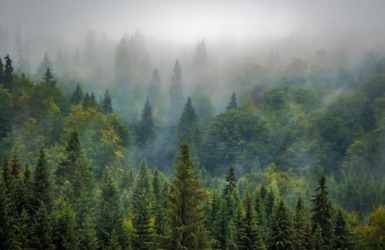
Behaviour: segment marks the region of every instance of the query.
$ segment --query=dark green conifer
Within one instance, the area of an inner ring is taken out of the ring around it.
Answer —
[[[133,202],[134,210],[135,214],[137,209],[140,203],[140,197],[144,191],[146,195],[150,195],[151,188],[151,184],[149,175],[149,171],[147,166],[147,162],[145,158],[140,162],[138,177],[137,175],[137,179],[136,184],[133,194]]]
[[[216,241],[216,243],[220,249],[225,250],[228,248],[229,242],[230,236],[231,238],[232,219],[229,212],[229,207],[227,206],[226,197],[222,201],[220,205],[219,216],[217,221],[216,222],[215,226],[215,230],[213,234],[213,237]],[[231,194],[227,194],[228,197]]]
[[[346,222],[343,216],[342,211],[343,210],[339,209],[336,220],[334,231],[334,236],[333,249],[340,250],[351,250],[352,248],[352,244],[349,238],[349,233],[347,229],[346,228]]]
[[[226,182],[228,182],[228,183],[223,191],[223,195],[226,196],[229,192],[232,193],[235,189],[237,185],[236,184],[237,181],[235,175],[233,166],[230,166],[227,176],[225,178]]]
[[[155,197],[155,202],[158,203],[160,202],[161,196],[161,190],[159,177],[159,173],[157,167],[154,172],[152,183],[154,195]]]
[[[53,78],[53,76],[50,71],[50,68],[47,68],[46,71],[45,75],[44,73],[44,77],[43,79],[45,84],[48,85],[50,84]]]
[[[135,215],[133,222],[134,231],[133,238],[133,249],[146,250],[150,249],[149,245],[153,242],[152,233],[152,229],[150,225],[150,220],[151,218],[148,203],[148,196],[144,190],[139,198],[139,203],[136,208]]]
[[[309,223],[306,223],[304,229],[303,242],[302,249],[307,250],[314,250],[314,244],[315,244],[314,240],[314,236],[311,231],[311,227]]]
[[[133,179],[134,181],[133,175],[133,171],[131,167],[129,173],[126,168],[125,170],[124,168],[122,179],[121,179],[119,187],[121,192],[123,193],[123,191],[129,191],[133,184]]]
[[[194,148],[198,147],[199,143],[199,132],[196,130],[198,129],[197,125],[197,120],[194,108],[193,108],[190,97],[188,97],[187,101],[184,107],[183,112],[181,116],[177,130],[177,142],[176,140],[177,145],[179,145],[185,140]]]
[[[69,204],[63,203],[62,207],[56,216],[53,229],[53,242],[57,249],[77,249],[79,243],[77,238],[75,234],[75,215],[71,208]]]
[[[10,214],[10,208],[9,199],[6,195],[6,188],[4,184],[0,182],[0,249],[5,250],[11,250],[13,249],[13,245],[14,229],[12,223],[12,218]]]
[[[157,70],[156,68],[153,72],[153,75],[150,81],[148,89],[148,97],[151,105],[154,106],[157,99],[161,99],[162,98],[161,85],[161,80]]]
[[[136,143],[140,148],[144,148],[147,145],[154,141],[155,137],[155,129],[154,120],[152,114],[152,109],[150,105],[149,98],[147,98],[146,101],[144,108],[142,112],[142,116],[140,121],[135,130],[136,130]]]
[[[4,72],[3,80],[2,84],[3,84],[5,89],[8,89],[10,93],[12,93],[13,87],[13,82],[14,84],[13,77],[13,72],[12,61],[9,56],[8,54],[5,58],[5,63],[6,61]]]
[[[21,171],[22,165],[23,164],[19,163],[19,155],[18,150],[16,147],[15,149],[11,159],[9,163],[9,167],[11,171],[11,173],[13,177],[13,179],[15,179],[19,178],[19,174]]]
[[[227,111],[229,111],[233,109],[236,110],[238,109],[237,104],[237,98],[235,92],[236,91],[234,91],[231,97],[231,101],[230,101],[228,106],[226,108]]]
[[[312,201],[315,207],[311,210],[312,214],[311,218],[312,226],[312,231],[314,234],[319,224],[322,232],[323,243],[326,250],[332,249],[332,227],[331,218],[332,206],[330,202],[327,197],[328,193],[326,190],[326,179],[325,175],[322,175],[320,180],[317,180],[320,186],[314,191],[319,192],[311,196],[313,197]],[[317,241],[317,236],[316,239]]]
[[[304,208],[302,204],[302,199],[300,194],[295,209],[296,212],[294,220],[294,230],[296,234],[296,242],[295,242],[297,250],[305,250],[304,245],[304,238],[305,234],[304,230],[305,226],[304,217]]]
[[[359,116],[359,120],[360,124],[363,128],[365,132],[368,132],[374,130],[376,125],[376,119],[374,115],[374,113],[367,99],[364,106],[365,107],[363,107]]]
[[[88,109],[88,105],[91,100],[91,98],[89,94],[88,93],[87,91],[82,102],[83,110],[87,110]]]
[[[174,119],[181,113],[184,101],[182,90],[182,72],[181,67],[178,60],[177,60],[174,67],[173,72],[172,80],[172,84],[170,88],[170,100],[169,115],[171,119]]]
[[[98,245],[96,236],[96,232],[95,227],[90,216],[88,214],[84,217],[84,221],[81,227],[79,234],[79,250],[96,250],[98,249]]]
[[[108,89],[107,89],[105,94],[104,95],[103,102],[102,100],[101,106],[103,113],[103,114],[107,115],[108,114],[113,113],[112,102],[110,94],[108,93]]]
[[[105,249],[108,250],[120,250],[122,249],[120,243],[119,245],[119,241],[115,230],[115,228],[112,232],[108,245]],[[142,248],[137,248],[138,250]]]
[[[52,228],[50,224],[50,220],[44,202],[41,202],[35,216],[35,219],[31,229],[32,233],[31,234],[31,248],[38,250],[55,250],[55,245],[53,245],[52,232]]]
[[[270,189],[266,196],[264,200],[264,204],[266,215],[267,220],[270,221],[270,217],[273,213],[273,210],[275,202],[275,197],[272,188],[270,188]]]
[[[84,96],[84,94],[79,84],[79,82],[76,86],[75,90],[73,92],[71,97],[70,102],[72,105],[78,105],[82,100],[83,102]]]
[[[154,228],[155,234],[163,236],[165,235],[165,229],[166,231],[165,224],[166,220],[165,215],[165,210],[162,204],[163,203],[157,202],[154,205],[154,210],[155,217]]]
[[[286,250],[286,249],[290,250],[295,249],[295,233],[293,229],[290,214],[287,207],[285,205],[283,199],[280,199],[277,206],[271,219],[270,226],[270,233],[268,239],[268,250]]]
[[[314,250],[323,250],[328,249],[323,239],[322,230],[320,226],[321,225],[317,225],[314,234],[315,241],[314,244]]]
[[[260,193],[262,200],[262,202],[265,198],[267,193],[267,191],[266,187],[262,184],[261,188],[260,189]]]
[[[2,176],[3,183],[5,184],[5,192],[9,193],[10,188],[12,179],[12,175],[11,170],[9,165],[8,156],[6,155],[3,160],[1,176]]]
[[[161,194],[161,203],[164,209],[167,210],[168,206],[167,201],[167,197],[169,193],[169,187],[168,182],[165,182],[162,187]]]
[[[214,192],[211,198],[211,201],[209,205],[209,209],[207,211],[205,226],[208,231],[211,235],[213,235],[216,229],[216,225],[219,219],[220,213],[220,208],[222,201],[220,196],[214,188]]]
[[[16,230],[15,236],[13,240],[14,248],[20,250],[25,250],[30,249],[31,245],[31,238],[30,240],[31,234],[31,227],[30,222],[27,211],[23,208],[21,213],[17,221],[17,225],[14,226]]]
[[[32,174],[29,166],[29,163],[28,160],[25,164],[24,170],[23,174],[24,178],[23,180],[26,187],[29,187],[31,184],[31,178]]]
[[[264,234],[267,225],[266,224],[266,217],[262,199],[259,191],[257,191],[254,207],[255,209],[257,220],[257,227],[261,229],[263,238],[265,241],[265,232]]]

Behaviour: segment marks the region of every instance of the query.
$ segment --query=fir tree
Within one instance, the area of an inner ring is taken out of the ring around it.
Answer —
[[[31,248],[38,250],[53,250],[56,248],[55,247],[52,243],[52,230],[46,207],[43,201],[39,206],[39,207],[35,216],[35,219],[31,229],[32,233],[31,234]]]
[[[155,219],[154,224],[154,228],[155,234],[160,235],[165,235],[165,224],[166,220],[165,215],[165,210],[162,204],[163,203],[157,202],[154,205],[154,215]]]
[[[271,216],[273,212],[273,208],[275,203],[275,197],[272,188],[270,188],[269,192],[268,192],[266,197],[265,198],[264,203],[266,215],[267,220],[270,221],[270,216]]]
[[[151,248],[149,247],[153,240],[152,237],[152,229],[150,225],[150,221],[151,217],[148,207],[148,202],[147,195],[144,190],[139,199],[139,203],[136,208],[135,215],[133,222],[134,231],[133,240],[133,248],[140,250],[147,250]]]
[[[330,202],[327,197],[328,193],[326,190],[326,178],[324,174],[318,182],[320,186],[314,191],[320,191],[314,195],[312,195],[313,199],[311,200],[315,207],[311,210],[312,214],[311,218],[312,226],[312,231],[314,234],[319,224],[322,234],[323,243],[326,250],[331,249],[332,245],[332,230],[331,217],[332,207]],[[317,236],[316,239],[317,242]]]
[[[197,129],[198,129],[197,124],[197,120],[194,108],[193,108],[190,97],[188,97],[187,101],[184,108],[182,115],[180,119],[177,131],[177,142],[176,140],[177,145],[179,145],[185,140],[192,146],[196,148],[197,147],[199,146],[199,139],[198,141],[199,134],[196,133]]]
[[[307,250],[314,250],[314,236],[311,232],[311,227],[309,223],[306,223],[304,227],[304,232],[302,244],[302,249]]]
[[[3,183],[0,183],[0,249],[9,250],[13,249],[13,245],[14,229],[12,223],[12,218],[10,214],[10,208],[9,199],[6,195],[6,189]]]
[[[45,73],[46,73],[47,69],[50,69],[51,72],[53,68],[53,65],[50,59],[49,58],[48,53],[45,53],[44,57],[41,63],[40,64],[39,68],[37,70],[37,75],[43,78]]]
[[[150,81],[148,88],[148,97],[151,105],[153,106],[155,105],[155,101],[162,98],[161,85],[161,80],[157,70],[156,68],[153,72],[153,75]]]
[[[181,111],[183,106],[184,100],[182,92],[182,72],[181,67],[178,60],[177,60],[174,67],[173,72],[172,80],[172,84],[170,88],[170,100],[169,115],[171,119],[175,119],[177,116]]]
[[[340,209],[339,209],[336,220],[334,231],[334,236],[333,249],[340,250],[348,250],[352,249],[352,244],[350,241],[349,237],[349,233],[346,228],[346,222],[342,214],[342,210]]]
[[[122,194],[125,191],[130,191],[128,190],[132,187],[133,177],[133,173],[132,168],[130,168],[130,172],[127,171],[127,169],[124,169],[121,181],[119,187]]]
[[[262,239],[261,230],[257,228],[256,217],[253,211],[252,204],[251,200],[249,195],[247,195],[245,200],[244,213],[239,222],[237,226],[235,234],[236,236],[236,242],[238,249],[251,249],[249,250],[265,249]]]
[[[50,68],[47,68],[45,75],[44,73],[44,77],[43,79],[45,84],[48,85],[50,84],[53,78],[53,76],[50,71]]]
[[[229,240],[231,236],[232,220],[230,216],[229,209],[227,205],[226,199],[223,199],[220,205],[219,216],[217,221],[216,222],[215,226],[215,230],[213,234],[213,238],[216,240],[217,244],[220,249],[226,250],[229,244]],[[227,194],[228,197],[231,194]]]
[[[1,176],[2,176],[3,183],[5,184],[5,191],[8,195],[9,193],[11,188],[12,176],[11,170],[9,165],[8,156],[6,155],[3,160]]]
[[[141,120],[136,128],[136,144],[141,148],[142,148],[154,141],[155,137],[155,129],[154,120],[152,114],[152,110],[150,105],[149,98],[147,98],[142,114]]]
[[[374,130],[376,126],[376,119],[374,115],[374,113],[368,101],[369,100],[367,100],[359,115],[359,120],[360,124],[363,128],[365,132],[368,132]]]
[[[270,233],[268,239],[268,250],[274,250],[295,249],[295,233],[292,226],[290,215],[288,209],[285,204],[282,198],[278,203],[277,207],[275,210],[270,223]]]
[[[31,227],[27,211],[23,208],[19,218],[18,219],[17,224],[18,225],[14,226],[16,230],[16,235],[13,240],[14,248],[19,250],[30,249],[31,241],[30,239],[31,235]]]
[[[119,243],[117,235],[115,230],[115,228],[112,232],[108,245],[105,249],[108,250],[120,250],[122,249]],[[138,248],[136,249],[140,249],[142,248]]]
[[[235,93],[234,91],[231,97],[231,101],[230,101],[228,106],[226,108],[227,111],[229,111],[233,109],[236,110],[238,109],[237,104],[237,98]]]
[[[294,230],[296,234],[296,242],[295,242],[297,250],[305,250],[304,245],[304,238],[305,234],[304,229],[305,225],[304,218],[304,208],[302,204],[302,200],[301,196],[299,196],[295,209],[296,212],[294,220]]]
[[[214,188],[214,193],[213,193],[211,201],[209,207],[208,211],[207,209],[206,221],[205,225],[210,234],[211,234],[212,236],[216,229],[216,225],[219,219],[220,208],[221,204],[222,203],[221,198]]]
[[[80,230],[79,237],[79,250],[96,250],[98,249],[98,245],[96,236],[96,232],[95,227],[90,216],[87,214],[84,219],[84,221]]]
[[[88,109],[88,105],[91,100],[91,98],[88,93],[87,91],[86,93],[83,100],[82,104],[83,108],[83,110],[87,110]]]
[[[11,171],[12,177],[13,179],[17,179],[19,178],[19,174],[21,171],[22,165],[23,164],[19,163],[19,155],[18,150],[16,147],[15,149],[9,164],[10,165],[9,167]]]
[[[5,58],[5,62],[6,62],[4,71],[4,75],[3,78],[2,83],[4,86],[4,88],[9,90],[9,92],[12,92],[13,88],[13,82],[14,84],[13,76],[13,72],[12,61],[9,56],[8,54]]]
[[[257,225],[262,231],[262,235],[265,241],[264,229],[266,228],[266,217],[262,199],[259,191],[257,191],[254,207],[255,209],[257,220]]]
[[[267,191],[266,187],[262,184],[261,188],[260,189],[260,193],[262,201],[265,199],[267,192]]]
[[[72,94],[70,101],[71,104],[74,105],[78,105],[82,100],[83,102],[84,96],[84,94],[79,84],[80,83],[78,83],[75,88],[75,89]]]
[[[53,202],[52,198],[51,189],[50,174],[47,165],[46,154],[43,146],[39,150],[36,162],[36,166],[34,172],[33,180],[31,189],[33,193],[32,205],[34,210],[38,211],[41,203],[43,202],[45,204],[44,210],[47,210],[49,213],[52,209],[52,202]]]
[[[153,190],[155,198],[155,202],[158,203],[160,202],[161,196],[161,190],[159,177],[159,173],[157,167],[154,172],[152,183]]]
[[[151,185],[151,184],[150,180],[148,171],[149,172],[146,159],[143,159],[140,163],[138,176],[137,177],[136,185],[133,194],[133,199],[134,211],[136,214],[136,211],[139,207],[140,202],[141,198],[140,197],[144,191],[146,195],[150,195]]]
[[[323,239],[322,230],[320,226],[320,225],[317,224],[314,234],[315,241],[314,242],[314,250],[323,250],[327,249],[327,247]]]
[[[110,93],[109,95],[108,90],[107,88],[105,95],[104,93],[104,98],[101,104],[101,107],[103,111],[103,114],[108,114],[113,113],[112,103]]]
[[[64,203],[55,220],[53,231],[53,242],[57,249],[77,249],[78,245],[78,241],[75,232],[75,215],[71,208],[69,204]]]
[[[230,166],[227,176],[225,178],[226,182],[228,182],[228,183],[223,191],[223,195],[227,196],[226,195],[230,192],[232,194],[236,187],[236,183],[237,181],[235,175],[233,166]]]

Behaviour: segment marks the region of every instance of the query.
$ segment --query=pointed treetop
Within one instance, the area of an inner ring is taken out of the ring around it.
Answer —
[[[51,81],[53,78],[53,76],[50,71],[50,68],[48,68],[47,67],[46,72],[43,79],[45,84],[48,85]]]
[[[237,98],[235,92],[236,91],[234,91],[231,97],[231,101],[230,101],[228,106],[226,108],[227,111],[230,111],[232,109],[236,110],[238,109],[237,102]]]
[[[236,186],[237,179],[236,179],[233,166],[230,166],[227,176],[226,175],[225,179],[228,183],[223,191],[223,194],[226,195],[227,195],[228,192],[232,193],[235,189],[237,185]]]

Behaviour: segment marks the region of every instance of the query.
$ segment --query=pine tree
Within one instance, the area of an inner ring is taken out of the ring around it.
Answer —
[[[364,106],[362,109],[360,114],[359,115],[359,120],[360,124],[363,128],[365,132],[368,132],[374,130],[376,126],[376,119],[374,115],[374,113],[367,99]]]
[[[305,234],[304,229],[305,225],[304,218],[304,208],[302,204],[302,201],[301,194],[298,199],[297,204],[295,208],[296,212],[294,220],[294,230],[296,234],[296,242],[295,242],[297,250],[305,250],[304,245],[304,238]]]
[[[86,93],[83,100],[82,104],[83,108],[83,110],[87,110],[88,109],[88,105],[91,100],[91,98],[88,93],[87,91]]]
[[[75,89],[72,94],[70,101],[71,104],[74,105],[78,105],[82,100],[83,102],[84,96],[84,94],[79,84],[80,83],[78,83],[75,88]]]
[[[238,249],[248,249],[252,250],[261,249],[265,249],[262,239],[261,230],[257,228],[256,217],[254,213],[251,200],[248,194],[245,199],[244,214],[240,219],[236,229],[235,234],[236,242]]]
[[[349,237],[349,233],[346,229],[346,222],[342,214],[342,210],[340,209],[339,209],[336,220],[334,231],[334,236],[333,249],[340,250],[348,250],[352,249],[352,244],[350,241]]]
[[[53,78],[53,76],[50,71],[50,68],[47,68],[45,75],[44,73],[44,77],[43,79],[45,84],[48,85],[50,84]]]
[[[214,188],[214,192],[212,196],[211,201],[209,205],[209,209],[207,211],[206,219],[205,223],[205,227],[211,235],[213,235],[216,229],[216,225],[219,219],[220,207],[222,202],[221,198],[215,189]]]
[[[47,165],[46,154],[43,146],[39,150],[36,162],[36,166],[34,172],[33,180],[31,189],[33,194],[32,204],[34,211],[38,211],[41,203],[43,202],[45,204],[44,210],[46,210],[50,213],[52,209],[52,203],[53,201],[51,192],[51,188],[50,175]]]
[[[10,213],[10,208],[9,199],[6,195],[6,188],[4,184],[0,182],[0,249],[9,250],[13,249],[13,245],[14,229],[12,223],[11,224],[12,220]]]
[[[235,93],[234,91],[231,97],[231,101],[230,101],[228,106],[226,108],[227,111],[229,111],[233,109],[236,110],[238,109],[237,104],[237,98]]]
[[[53,230],[53,242],[57,249],[69,249],[73,250],[77,249],[78,243],[77,238],[75,234],[75,215],[70,206],[70,205],[64,202],[62,206],[55,219]]]
[[[170,100],[169,115],[171,119],[175,119],[181,112],[183,106],[184,100],[182,90],[182,72],[181,67],[178,60],[177,60],[174,67],[173,72],[172,80],[172,84],[170,88]]]
[[[150,81],[148,88],[148,97],[151,105],[153,106],[155,105],[155,101],[162,98],[161,85],[161,80],[157,70],[156,68],[153,72],[153,75]]]
[[[13,240],[14,248],[19,250],[30,249],[31,241],[30,239],[31,235],[31,230],[30,223],[27,211],[23,208],[19,218],[18,219],[17,224],[18,225],[14,226],[16,230],[15,236]]]
[[[306,223],[304,229],[303,242],[302,249],[307,250],[314,250],[314,244],[315,244],[314,240],[314,236],[311,231],[311,227],[309,223]]]
[[[272,189],[271,187],[269,193],[268,191],[266,198],[265,196],[264,204],[266,215],[267,220],[270,221],[270,217],[273,213],[273,209],[275,202],[275,197]]]
[[[146,195],[150,195],[151,185],[149,174],[148,172],[149,172],[146,159],[144,158],[140,163],[139,168],[139,172],[137,178],[136,185],[133,194],[133,201],[134,211],[136,214],[136,211],[139,207],[140,202],[141,198],[140,197],[144,191]]]
[[[9,90],[9,92],[12,92],[13,88],[13,82],[14,84],[13,76],[13,72],[12,61],[9,56],[8,54],[5,58],[5,62],[6,62],[5,66],[3,79],[2,83],[4,86],[4,88]]]
[[[230,166],[227,176],[225,178],[226,182],[228,182],[228,183],[223,191],[223,195],[227,196],[226,195],[230,192],[232,194],[236,187],[236,183],[237,181],[235,175],[233,166]]]
[[[49,58],[48,53],[45,53],[44,57],[41,63],[40,64],[39,68],[37,70],[37,75],[41,77],[44,77],[45,72],[46,74],[47,69],[50,69],[51,72],[53,68],[53,65],[50,59]]]
[[[190,155],[190,149],[187,142],[183,142],[180,147],[180,154],[177,158],[179,162],[175,166],[175,171],[176,171],[173,182],[170,183],[171,191],[167,198],[170,207],[167,216],[167,224],[170,231],[170,240],[165,249],[181,250],[182,249],[205,249],[207,246],[207,234],[203,226],[204,218],[204,212],[201,205],[206,198],[204,190],[200,189],[201,181],[199,178],[199,173],[194,171],[194,169],[197,165],[194,160]]]
[[[323,250],[327,249],[327,247],[323,239],[322,229],[321,229],[320,225],[317,224],[314,234],[315,241],[314,242],[314,250]]]
[[[79,233],[79,250],[96,250],[98,249],[98,245],[96,236],[96,232],[95,227],[90,216],[87,214],[85,217]]]
[[[197,148],[199,145],[198,136],[200,135],[196,133],[196,132],[198,128],[197,120],[194,108],[193,108],[190,97],[188,97],[187,101],[184,108],[182,115],[180,119],[177,131],[177,142],[176,140],[177,145],[180,145],[185,139],[192,147]]]
[[[108,167],[104,170],[99,201],[97,220],[97,238],[99,239],[101,247],[107,246],[111,234],[114,229],[118,230],[116,231],[120,244],[124,243],[122,232],[122,219],[123,211],[120,203],[120,199],[119,192],[113,180]]]
[[[44,203],[45,202],[41,202],[37,211],[34,222],[31,229],[32,233],[31,234],[31,248],[38,250],[53,250],[56,248],[55,247],[52,243],[52,230],[46,207]]]
[[[154,120],[152,114],[152,110],[150,105],[149,98],[147,98],[142,114],[141,120],[136,128],[136,143],[140,148],[144,148],[147,145],[154,141],[155,137],[155,129]]]
[[[326,178],[323,174],[321,178],[318,182],[320,186],[314,191],[321,191],[311,196],[313,197],[312,201],[315,207],[311,210],[312,214],[311,218],[312,226],[312,231],[314,234],[319,224],[322,231],[322,237],[324,246],[326,250],[331,249],[332,245],[332,230],[331,217],[332,207],[330,202],[327,197],[328,192],[326,190]]]
[[[108,245],[105,249],[108,250],[120,250],[122,249],[119,243],[117,235],[115,230],[115,228],[112,232]],[[139,249],[141,248],[136,248]]]
[[[113,110],[111,102],[111,97],[109,93],[108,94],[108,90],[107,88],[105,95],[104,93],[104,98],[101,104],[101,107],[103,111],[103,114],[107,115],[108,114],[113,113]]]
[[[292,226],[290,215],[288,209],[285,205],[283,199],[280,199],[277,206],[271,219],[270,226],[270,233],[268,239],[268,250],[274,250],[295,249],[295,233]]]
[[[139,203],[136,208],[135,215],[133,222],[134,231],[133,240],[133,248],[140,250],[146,250],[150,249],[149,245],[153,242],[152,235],[152,229],[150,225],[150,220],[151,218],[148,203],[148,196],[144,190],[139,199]]]

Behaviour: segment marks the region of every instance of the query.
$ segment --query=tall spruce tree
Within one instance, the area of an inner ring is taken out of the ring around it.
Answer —
[[[284,202],[281,198],[277,206],[271,219],[270,226],[270,233],[268,239],[268,250],[284,250],[289,249],[287,250],[295,249],[295,233],[293,228],[289,211]]]
[[[152,234],[152,227],[150,226],[150,222],[151,218],[148,203],[148,196],[144,190],[139,198],[139,204],[137,204],[137,208],[135,212],[135,216],[133,222],[134,231],[133,240],[133,249],[146,250],[150,249],[150,245],[153,241]]]
[[[84,221],[80,230],[79,231],[79,250],[97,250],[98,248],[98,244],[96,236],[96,232],[94,223],[92,223],[92,218],[87,214],[84,219]]]
[[[322,229],[321,229],[320,225],[317,224],[314,234],[314,250],[324,250],[328,249],[326,245],[325,244],[322,233]]]
[[[145,146],[150,144],[154,141],[155,137],[155,126],[153,117],[152,113],[152,109],[150,105],[149,98],[147,98],[142,112],[142,116],[140,121],[135,130],[136,130],[136,143],[140,148],[144,148]]]
[[[170,118],[174,120],[177,116],[181,113],[184,101],[182,90],[182,72],[181,67],[178,60],[177,60],[174,67],[173,72],[172,80],[172,84],[170,88],[170,101],[169,114]]]
[[[231,101],[230,101],[228,106],[226,108],[227,111],[229,111],[233,109],[236,110],[238,109],[237,102],[237,98],[235,92],[233,92],[231,97]]]
[[[314,240],[314,236],[311,231],[311,228],[310,223],[306,223],[304,227],[304,232],[302,245],[302,249],[307,250],[314,250],[314,244],[315,244]]]
[[[31,247],[32,249],[41,250],[53,250],[56,248],[53,244],[52,233],[52,229],[46,207],[44,203],[45,202],[41,202],[37,211],[34,222],[31,229],[32,233],[31,234]]]
[[[179,145],[185,140],[186,140],[188,144],[196,149],[199,145],[199,134],[197,134],[198,125],[196,116],[195,111],[192,105],[190,96],[188,98],[184,108],[182,115],[180,119],[177,131],[177,142],[176,140],[177,145]]]
[[[20,250],[30,249],[31,245],[31,238],[30,240],[31,234],[31,226],[27,211],[23,208],[21,213],[17,221],[17,225],[13,226],[16,230],[15,236],[13,239],[14,248]]]
[[[334,234],[333,249],[340,250],[349,250],[353,249],[353,246],[349,238],[349,233],[347,229],[346,228],[346,222],[343,216],[342,211],[340,208],[337,215],[334,231]]]
[[[241,217],[236,229],[235,234],[236,244],[239,249],[251,249],[249,250],[265,249],[262,238],[261,229],[257,229],[257,224],[256,217],[254,213],[251,200],[248,194],[245,199],[244,206],[244,215]]]
[[[159,172],[157,168],[154,171],[152,182],[152,185],[155,198],[155,202],[158,203],[160,202],[161,198],[161,189],[159,177]]]
[[[134,176],[132,167],[131,166],[129,171],[126,170],[128,169],[124,169],[123,175],[119,186],[122,193],[125,191],[129,191],[133,185],[134,181]]]
[[[296,234],[296,242],[295,242],[297,250],[305,250],[304,245],[304,238],[305,234],[304,230],[305,228],[304,215],[304,207],[302,204],[302,199],[300,194],[295,208],[296,214],[295,212],[294,225],[294,230]]]
[[[87,91],[86,93],[83,100],[82,104],[83,108],[83,110],[87,110],[88,109],[88,105],[91,100],[91,98],[89,94],[88,93]]]
[[[44,78],[43,78],[45,85],[49,85],[51,82],[53,78],[53,76],[50,70],[50,68],[47,68],[45,75],[44,73]]]
[[[4,86],[4,88],[9,90],[9,92],[12,92],[13,88],[13,82],[14,84],[13,76],[13,72],[12,61],[9,56],[8,54],[5,58],[5,65],[4,74],[3,78],[2,83]]]
[[[311,217],[312,227],[312,231],[314,234],[319,224],[321,230],[324,247],[327,250],[332,249],[332,241],[333,237],[332,232],[333,228],[332,227],[332,220],[331,216],[332,208],[331,202],[327,198],[328,193],[326,190],[326,179],[325,175],[322,175],[320,180],[317,180],[320,186],[314,191],[319,192],[311,196],[313,197],[312,201],[315,207],[311,210],[312,215]]]
[[[229,240],[231,236],[232,222],[229,211],[229,207],[227,206],[226,197],[222,201],[219,208],[219,216],[217,222],[216,220],[215,229],[213,236],[219,249],[225,250],[227,249],[229,244]],[[228,197],[231,194],[227,194]]]
[[[78,83],[75,88],[75,89],[72,94],[70,101],[71,104],[74,105],[78,105],[82,100],[83,102],[84,96],[84,94],[81,88],[79,83]]]
[[[263,202],[264,198],[265,199],[267,192],[267,191],[266,187],[262,184],[260,190],[260,194]]]
[[[374,113],[370,105],[368,100],[366,100],[365,104],[362,109],[360,114],[359,115],[359,120],[360,124],[363,128],[365,132],[368,132],[374,130],[376,125],[376,117],[375,119]]]
[[[19,173],[20,173],[22,168],[22,164],[20,163],[19,162],[19,155],[18,150],[16,147],[9,163],[12,176],[13,179],[18,179],[19,177]]]
[[[275,204],[275,197],[273,192],[272,187],[271,187],[265,198],[264,203],[264,204],[266,215],[267,220],[270,221],[270,217],[273,213],[273,209]]]
[[[10,208],[9,199],[6,194],[6,188],[4,184],[0,182],[0,249],[9,250],[13,249],[13,244],[14,230],[12,222],[12,218]]]
[[[214,188],[214,192],[211,198],[210,205],[209,203],[209,208],[207,211],[206,219],[205,222],[205,226],[211,235],[212,237],[216,229],[216,224],[218,223],[220,214],[220,208],[222,201],[221,197],[220,196],[216,190]]]
[[[225,186],[225,187],[223,191],[223,195],[225,195],[225,196],[229,193],[233,193],[234,189],[235,191],[236,185],[237,179],[236,179],[233,166],[230,166],[227,176],[225,177],[225,181],[229,183]]]
[[[119,243],[118,236],[117,238],[116,230],[114,229],[109,240],[108,246],[104,249],[109,250],[121,250],[122,248],[120,244]]]
[[[161,85],[161,80],[157,70],[156,68],[153,72],[153,74],[148,87],[148,97],[151,105],[153,106],[155,105],[155,101],[162,98]]]
[[[62,207],[55,217],[52,233],[53,237],[53,244],[59,249],[77,249],[79,243],[77,237],[75,233],[75,215],[71,208],[69,204],[63,204]]]
[[[47,69],[50,69],[51,72],[53,69],[53,64],[49,58],[49,57],[48,53],[45,53],[44,57],[40,64],[39,68],[37,70],[37,75],[43,78],[45,73],[46,73]]]
[[[110,94],[108,93],[108,89],[107,89],[102,102],[101,105],[102,111],[103,109],[103,114],[107,115],[108,114],[113,113],[112,102]]]
[[[136,214],[136,211],[139,207],[142,193],[145,192],[148,197],[151,193],[151,184],[149,175],[149,171],[147,166],[147,162],[145,158],[140,162],[139,168],[139,172],[137,178],[136,185],[133,194],[133,201],[134,211]]]
[[[12,176],[11,170],[9,164],[8,157],[6,154],[3,160],[2,169],[2,170],[1,174],[3,182],[5,186],[5,191],[8,195],[10,193],[12,180],[13,179]]]

